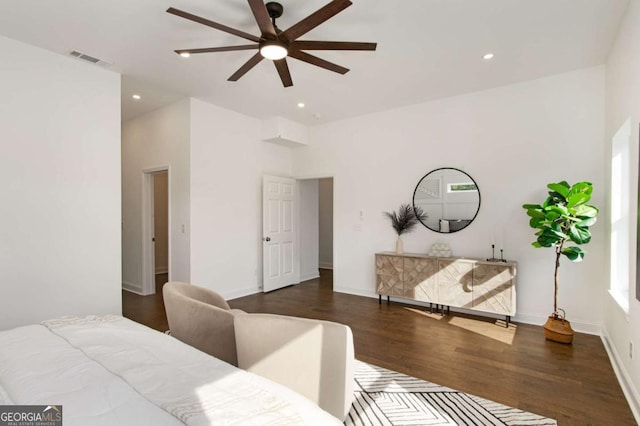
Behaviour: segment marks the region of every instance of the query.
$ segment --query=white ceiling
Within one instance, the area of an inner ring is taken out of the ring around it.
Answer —
[[[194,55],[186,60],[175,54],[173,49],[249,44],[245,40],[166,13],[171,6],[256,35],[259,31],[246,0],[3,0],[0,4],[0,34],[65,55],[76,50],[109,62],[109,68],[122,74],[122,107],[125,120],[189,96],[258,118],[279,116],[310,125],[499,86],[604,63],[629,0],[403,0],[399,1],[353,0],[353,5],[302,37],[307,40],[354,41],[378,42],[376,52],[311,52],[318,56],[351,69],[345,76],[288,58],[294,87],[284,88],[273,65],[265,59],[235,83],[226,79],[253,55],[254,50]],[[326,4],[329,0],[279,0],[285,8],[284,15],[276,22],[281,29],[287,28]],[[496,54],[490,62],[481,58],[488,51]],[[131,97],[133,93],[140,93],[144,99],[135,102]],[[306,108],[298,109],[297,102],[305,102]]]

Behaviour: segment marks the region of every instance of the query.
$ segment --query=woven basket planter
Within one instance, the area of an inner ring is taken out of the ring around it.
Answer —
[[[544,326],[544,331],[546,339],[556,342],[567,344],[571,344],[573,339],[574,332],[571,326],[569,321],[563,318],[559,317],[549,316]]]

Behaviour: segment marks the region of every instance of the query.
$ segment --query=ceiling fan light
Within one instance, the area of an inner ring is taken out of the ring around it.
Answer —
[[[263,57],[267,59],[274,60],[278,60],[282,59],[286,57],[288,53],[287,49],[284,45],[274,42],[270,42],[272,43],[267,43],[263,44],[260,48],[260,52]]]

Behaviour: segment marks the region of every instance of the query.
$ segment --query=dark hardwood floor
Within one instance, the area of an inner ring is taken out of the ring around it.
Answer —
[[[162,285],[167,282],[168,274],[156,274],[156,292],[154,295],[142,296],[123,290],[122,292],[123,316],[150,327],[163,332],[169,330],[162,294]]]
[[[322,269],[320,278],[269,293],[253,295],[229,301],[231,307],[251,312],[264,312],[329,320],[349,325],[353,332],[356,357],[361,360],[525,410],[557,419],[559,425],[636,425],[635,421],[617,380],[600,337],[577,333],[573,345],[565,345],[544,340],[542,327],[515,323],[509,329],[486,318],[457,314],[442,317],[414,306],[395,303],[379,305],[377,299],[332,292],[332,271]],[[164,332],[168,328],[160,291],[156,295],[143,297],[126,292],[122,295],[124,316]]]

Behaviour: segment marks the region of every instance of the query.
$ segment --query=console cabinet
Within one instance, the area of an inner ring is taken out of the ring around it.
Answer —
[[[450,307],[457,307],[507,316],[507,323],[516,312],[516,291],[515,286],[516,262],[494,262],[478,259],[455,257],[439,258],[421,254],[398,254],[391,252],[375,253],[377,291],[381,300],[381,296],[395,296]]]

